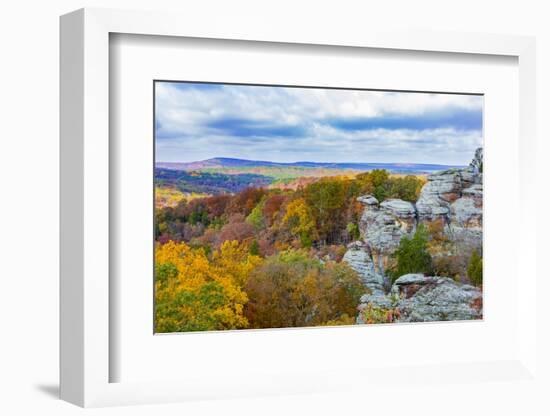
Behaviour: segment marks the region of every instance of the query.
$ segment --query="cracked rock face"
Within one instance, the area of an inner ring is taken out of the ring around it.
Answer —
[[[452,169],[436,173],[428,176],[428,181],[422,189],[418,200],[416,204],[419,220],[435,220],[440,218],[449,216],[450,212],[450,205],[462,197],[462,191],[473,184],[475,180],[473,171],[469,168],[464,169]]]
[[[482,304],[482,294],[481,290],[470,285],[460,284],[447,277],[434,277],[421,274],[407,274],[402,276],[394,282],[389,295],[384,296],[376,295],[365,295],[361,298],[360,311],[365,309],[369,304],[378,308],[399,310],[399,318],[394,322],[418,322],[483,319]],[[360,313],[357,323],[363,323]]]
[[[399,297],[397,304],[400,314],[399,322],[416,322],[482,319],[482,294],[480,289],[470,285],[458,283],[447,277],[427,277],[416,274],[414,279],[410,279],[411,274],[402,276],[393,284],[392,293],[397,293]]]
[[[443,219],[448,222],[452,222],[454,216],[461,215],[461,211],[470,210],[474,207],[481,210],[483,193],[482,182],[483,152],[482,147],[476,150],[473,160],[468,167],[461,169],[451,169],[435,173],[428,176],[428,181],[422,189],[418,200],[416,206],[419,221],[430,221],[438,219]],[[473,203],[468,199],[474,199]],[[466,222],[466,227],[470,226]],[[464,198],[468,200],[461,200]],[[463,220],[462,217],[459,222]]]
[[[360,222],[360,228],[363,232],[365,243],[374,250],[383,253],[393,252],[398,245],[402,237],[409,234],[414,231],[416,223],[416,210],[412,203],[396,199],[387,200],[380,204],[373,196],[368,195],[362,198],[371,201],[366,206]]]
[[[482,205],[483,191],[483,186],[480,184],[475,184],[461,192],[464,195],[451,204],[450,209],[450,221],[452,225],[459,227],[465,228],[478,229],[481,233],[482,223],[482,219],[483,209]]]
[[[416,226],[416,210],[413,204],[409,202],[397,199],[389,199],[381,203],[372,195],[368,195],[357,198],[358,201],[364,204],[365,208],[362,215],[359,226],[363,238],[364,246],[368,251],[373,263],[375,272],[384,277],[389,258],[398,246],[402,237],[414,233]]]
[[[414,219],[416,215],[416,210],[413,204],[409,202],[398,199],[388,199],[381,203],[380,206],[381,209],[392,213],[396,217],[403,220],[408,219]]]

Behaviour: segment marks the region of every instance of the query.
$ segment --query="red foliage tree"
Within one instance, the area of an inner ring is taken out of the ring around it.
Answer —
[[[254,227],[251,225],[243,221],[244,222],[231,222],[223,226],[218,235],[217,241],[217,245],[220,246],[227,240],[231,241],[235,240],[240,242],[250,240],[254,237]]]
[[[211,219],[216,218],[222,216],[225,212],[228,206],[231,201],[232,197],[231,195],[217,195],[204,199],[205,205],[206,203],[206,208]]]
[[[226,210],[228,214],[240,213],[246,216],[248,216],[252,210],[265,194],[267,192],[261,188],[246,188],[234,196],[228,206]]]
[[[284,195],[278,195],[276,194],[268,196],[265,202],[263,209],[263,215],[267,225],[270,226],[273,224],[277,216],[280,212],[281,208],[286,202],[288,199],[288,197]]]

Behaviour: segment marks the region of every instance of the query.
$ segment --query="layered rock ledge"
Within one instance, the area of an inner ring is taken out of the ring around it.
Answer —
[[[359,307],[358,323],[365,323],[363,312],[368,306],[384,310],[393,310],[397,318],[393,322],[422,322],[437,321],[482,319],[483,315],[482,304],[482,294],[481,290],[473,286],[458,283],[447,277],[424,276],[423,274],[406,274],[397,279],[392,286],[388,295],[381,295],[377,293],[363,295]]]

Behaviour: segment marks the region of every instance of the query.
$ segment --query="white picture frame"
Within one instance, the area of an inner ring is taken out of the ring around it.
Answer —
[[[110,349],[110,267],[109,252],[110,190],[109,125],[109,37],[112,33],[270,42],[285,44],[330,45],[337,47],[374,48],[460,54],[504,55],[517,58],[519,69],[519,185],[521,221],[518,225],[518,240],[515,248],[523,275],[517,294],[517,312],[515,316],[520,325],[516,353],[505,360],[457,364],[451,361],[436,366],[419,364],[415,371],[421,380],[457,378],[474,383],[501,377],[518,381],[536,378],[536,313],[535,290],[537,273],[535,267],[536,217],[527,213],[535,194],[527,170],[535,166],[536,121],[535,116],[535,40],[529,37],[458,33],[386,32],[363,30],[336,33],[320,29],[303,32],[264,22],[236,27],[221,19],[207,26],[202,21],[176,14],[93,9],[83,9],[61,17],[61,333],[60,346],[61,398],[83,407],[190,400],[200,398],[251,396],[264,394],[317,392],[344,389],[354,382],[343,385],[338,380],[362,377],[360,373],[345,368],[329,370],[338,376],[320,380],[317,373],[294,374],[282,368],[281,374],[259,382],[229,385],[214,382],[206,377],[179,381],[111,382],[110,365],[117,358]],[[370,376],[384,381],[384,372],[370,367]],[[394,377],[403,377],[398,368],[390,370]],[[477,373],[484,373],[484,378],[471,377]]]

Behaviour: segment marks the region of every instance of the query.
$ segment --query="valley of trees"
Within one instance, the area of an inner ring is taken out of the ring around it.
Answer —
[[[155,234],[156,239],[155,268],[155,319],[157,332],[175,332],[226,329],[286,327],[347,324],[354,323],[357,307],[364,288],[357,274],[346,264],[341,262],[347,243],[360,237],[358,225],[363,206],[355,200],[360,194],[371,193],[381,200],[389,197],[414,201],[424,181],[414,176],[394,177],[382,170],[376,170],[354,177],[329,177],[321,178],[296,190],[286,190],[251,187],[234,194],[228,193],[199,198],[181,199],[177,204],[156,209]]]
[[[361,195],[372,194],[380,201],[389,198],[399,198],[411,202],[416,200],[424,182],[424,178],[413,176],[394,176],[383,170],[373,170],[353,177],[341,176],[322,177],[296,189],[269,189],[261,187],[249,187],[238,192],[186,199],[155,209],[155,332],[175,332],[232,329],[354,324],[360,297],[366,290],[357,273],[341,261],[348,243],[359,238],[359,221],[364,207],[355,199]],[[445,264],[430,254],[444,248],[446,241],[436,223],[431,227],[420,227],[412,238],[403,238],[395,257],[394,275],[412,272],[446,273],[455,265]],[[480,284],[481,258],[478,252],[466,266],[471,280]]]

